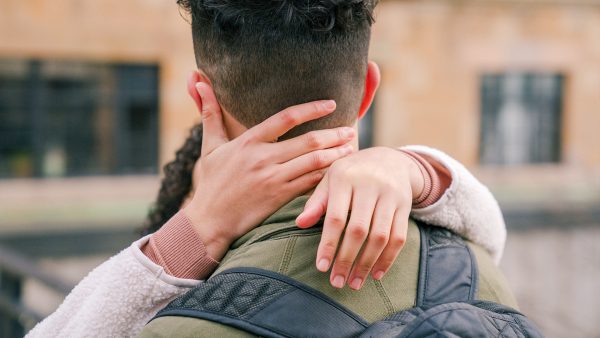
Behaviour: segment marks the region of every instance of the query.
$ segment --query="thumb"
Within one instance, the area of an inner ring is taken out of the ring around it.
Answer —
[[[201,115],[203,128],[202,149],[202,156],[209,154],[223,144],[229,142],[224,126],[220,106],[212,89],[209,85],[203,82],[199,82],[196,84],[196,88],[201,100]]]
[[[326,212],[328,199],[328,176],[327,173],[318,185],[313,193],[305,205],[304,210],[296,219],[296,224],[301,228],[305,229],[314,226]]]

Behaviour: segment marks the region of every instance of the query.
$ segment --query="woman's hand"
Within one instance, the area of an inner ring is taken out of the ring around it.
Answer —
[[[193,197],[184,210],[207,249],[208,254],[215,260],[220,260],[232,242],[250,230],[292,199],[314,188],[323,177],[325,168],[335,161],[352,153],[352,146],[347,143],[354,138],[354,129],[346,127],[311,132],[282,142],[274,142],[281,136],[294,127],[308,121],[320,118],[333,112],[336,106],[334,101],[317,101],[288,108],[273,116],[231,141],[227,138],[219,105],[210,86],[200,82],[197,86],[202,102],[201,112],[203,125],[202,155],[196,165],[194,176],[197,180]]]
[[[370,271],[374,279],[381,279],[396,259],[406,240],[408,221],[413,199],[421,194],[424,184],[424,179],[416,163],[405,154],[392,148],[377,147],[363,150],[335,162],[308,201],[303,212],[296,220],[299,227],[306,228],[314,225],[325,215],[323,234],[317,253],[317,269],[326,273],[334,261],[330,279],[332,285],[337,288],[342,288],[347,282],[352,289],[360,290]],[[351,209],[350,221],[346,222]]]

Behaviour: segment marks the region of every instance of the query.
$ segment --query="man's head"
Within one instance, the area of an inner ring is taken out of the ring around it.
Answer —
[[[194,80],[211,83],[222,109],[245,127],[251,127],[288,106],[321,99],[334,99],[337,103],[337,111],[329,117],[309,123],[293,130],[286,138],[311,130],[354,124],[359,115],[365,112],[370,104],[379,81],[379,73],[374,64],[368,65],[368,51],[373,9],[377,0],[178,0],[178,4],[190,13],[195,53],[199,72]],[[190,91],[196,91],[192,84]]]

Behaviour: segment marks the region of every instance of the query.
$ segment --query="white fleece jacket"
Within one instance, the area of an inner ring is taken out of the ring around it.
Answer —
[[[165,273],[162,267],[154,263],[142,253],[141,248],[149,239],[149,235],[137,241],[90,272],[72,291],[56,311],[31,330],[26,337],[131,337],[137,335],[148,321],[165,305],[203,281],[176,278]],[[506,234],[505,226],[499,206],[489,190],[474,178],[468,170],[458,162],[440,151],[422,146],[407,146],[406,149],[435,158],[451,172],[453,182],[437,203],[419,210],[413,210],[413,217],[430,223],[448,228],[480,245],[489,251],[496,263],[500,260],[505,242]]]

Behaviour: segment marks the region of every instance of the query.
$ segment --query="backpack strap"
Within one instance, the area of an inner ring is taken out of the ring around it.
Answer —
[[[255,268],[233,268],[218,274],[176,299],[157,314],[155,318],[166,316],[182,316],[209,320],[233,327],[265,337],[356,337],[368,327],[368,322],[320,292],[288,277],[274,272]]]
[[[221,272],[173,301],[153,318],[168,316],[182,316],[208,320],[266,337],[357,337],[362,333],[369,337],[384,336],[383,333],[394,334],[402,331],[404,327],[426,309],[442,303],[473,300],[476,294],[478,277],[477,266],[474,256],[464,240],[451,232],[440,228],[419,224],[421,239],[419,278],[415,312],[405,311],[392,316],[386,320],[378,322],[370,327],[367,321],[322,293],[302,283],[280,274],[274,272],[256,268],[234,268]]]
[[[420,223],[419,227],[421,235],[421,242],[420,263],[416,307],[426,309],[438,304],[454,302],[467,302],[475,299],[478,286],[478,268],[474,254],[463,239],[449,230]]]
[[[418,280],[416,306],[410,309],[399,312],[385,319],[374,323],[360,335],[360,338],[370,338],[374,337],[385,338],[408,337],[405,330],[409,324],[414,323],[416,319],[426,315],[426,311],[440,304],[458,302],[469,302],[474,300],[478,285],[478,272],[477,263],[474,255],[464,240],[459,236],[445,229],[418,222],[421,237],[419,276]],[[437,337],[437,331],[432,334]],[[463,326],[469,328],[468,324]]]

